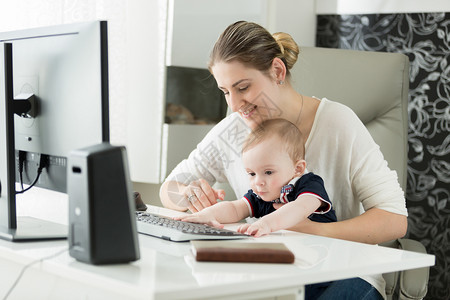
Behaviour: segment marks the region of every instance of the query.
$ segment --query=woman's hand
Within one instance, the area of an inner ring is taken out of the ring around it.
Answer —
[[[187,201],[186,203],[189,210],[194,213],[203,210],[203,209],[215,204],[219,201],[224,200],[225,195],[225,191],[221,189],[215,189],[211,187],[207,181],[203,179],[199,179],[199,180],[191,182],[184,191],[184,196]]]
[[[191,182],[188,186],[175,181],[168,181],[164,182],[160,190],[160,198],[163,205],[168,208],[181,211],[189,210],[194,213],[202,210],[207,207],[214,205],[220,200],[224,200],[225,195],[225,191],[221,189],[215,189],[210,186],[206,180],[202,179]]]

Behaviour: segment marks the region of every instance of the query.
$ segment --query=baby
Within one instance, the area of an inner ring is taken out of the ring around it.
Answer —
[[[306,162],[304,158],[304,144],[302,134],[295,125],[284,119],[272,119],[263,122],[254,130],[250,133],[244,143],[242,151],[242,160],[250,179],[251,190],[240,199],[232,201],[224,201],[209,207],[191,215],[177,217],[176,219],[190,222],[203,223],[222,228],[224,223],[233,223],[248,217],[260,218],[255,222],[242,224],[237,231],[257,237],[276,231],[290,228],[307,218],[319,222],[336,222],[336,216],[324,187],[323,179],[312,173],[306,173]]]

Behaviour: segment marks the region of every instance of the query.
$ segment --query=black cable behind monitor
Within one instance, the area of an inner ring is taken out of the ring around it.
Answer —
[[[20,150],[19,152],[18,159],[19,159],[18,164],[19,182],[23,191],[24,188],[23,183],[23,171],[27,153],[24,151]]]
[[[44,168],[48,168],[49,164],[49,156],[44,154],[41,154],[40,157],[40,162],[37,170],[37,174],[35,179],[30,185],[30,186],[25,189],[23,189],[23,180],[21,177],[22,190],[20,191],[16,191],[16,194],[20,194],[25,192],[29,190],[36,185]],[[20,160],[19,162],[19,169],[20,167]],[[23,170],[23,165],[22,168]]]

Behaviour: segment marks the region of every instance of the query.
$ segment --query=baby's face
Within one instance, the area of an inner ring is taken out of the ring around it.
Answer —
[[[288,184],[291,179],[297,176],[295,165],[288,153],[285,151],[278,138],[271,138],[264,141],[243,153],[242,156],[243,163],[249,176],[251,189],[265,201],[271,201],[280,197],[281,188],[285,185]]]

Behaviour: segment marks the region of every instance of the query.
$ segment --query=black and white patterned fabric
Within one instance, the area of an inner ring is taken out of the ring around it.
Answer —
[[[408,14],[333,15],[318,15],[318,21],[316,46],[321,47],[403,53],[410,58],[410,85],[408,111],[409,115],[408,144],[408,172],[406,198],[409,215],[408,237],[423,242],[429,253],[436,255],[436,265],[430,269],[429,289],[427,299],[448,299],[450,290],[450,133],[450,13],[412,13]]]

